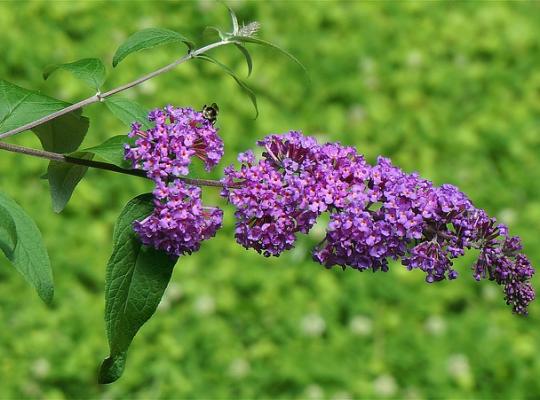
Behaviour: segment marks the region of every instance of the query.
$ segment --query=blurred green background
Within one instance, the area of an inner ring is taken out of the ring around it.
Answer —
[[[151,187],[141,179],[95,170],[89,172],[62,215],[52,213],[46,181],[38,179],[47,166],[44,161],[2,152],[0,159],[0,189],[14,198],[36,219],[49,250],[57,284],[55,306],[48,310],[3,257],[0,263],[0,398],[296,398],[301,399],[396,398],[538,398],[540,394],[540,305],[534,302],[527,318],[514,317],[494,282],[475,282],[470,275],[471,255],[459,262],[460,280],[427,285],[421,272],[408,272],[396,263],[388,274],[324,269],[310,260],[310,250],[324,232],[322,227],[279,258],[265,259],[236,245],[233,238],[232,210],[219,197],[217,189],[207,189],[207,202],[225,206],[225,227],[196,254],[181,259],[158,312],[134,340],[124,376],[112,386],[96,384],[97,367],[107,351],[103,318],[105,265],[110,253],[114,220],[129,199]],[[474,203],[509,224],[512,232],[521,236],[533,264],[540,264],[538,225],[540,218],[540,11],[539,3],[451,2],[230,2],[242,21],[261,21],[260,37],[276,42],[296,55],[308,68],[312,82],[307,86],[299,68],[274,52],[253,47],[254,72],[249,81],[258,93],[260,116],[256,121],[248,98],[217,67],[194,60],[125,94],[150,108],[170,104],[197,107],[216,101],[220,107],[219,123],[227,152],[214,177],[241,152],[267,133],[299,129],[318,138],[356,146],[371,162],[381,153],[408,171],[416,170],[437,183],[454,183],[470,196]],[[203,43],[214,39],[202,35],[205,25],[230,26],[225,8],[216,2],[6,2],[0,3],[0,78],[72,102],[93,94],[64,71],[43,82],[41,75],[44,65],[98,56],[107,63],[110,75],[104,89],[115,87],[177,58],[186,49],[172,45],[131,55],[113,71],[109,63],[116,48],[129,34],[148,26],[174,29]],[[94,145],[127,129],[98,103],[85,110],[92,123],[84,145]],[[240,54],[227,46],[211,53],[245,76],[246,69]],[[29,131],[14,138],[15,143],[38,147],[38,140]]]

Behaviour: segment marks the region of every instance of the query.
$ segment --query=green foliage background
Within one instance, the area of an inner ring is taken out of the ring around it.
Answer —
[[[476,283],[470,276],[471,255],[460,263],[461,279],[429,285],[423,282],[423,275],[394,264],[391,272],[374,274],[325,269],[310,261],[309,250],[322,236],[322,227],[300,241],[296,249],[276,259],[265,259],[234,244],[232,210],[227,206],[225,228],[197,254],[180,259],[160,310],[134,340],[124,377],[112,386],[96,384],[97,365],[107,353],[103,317],[105,264],[110,253],[113,222],[128,199],[150,188],[142,179],[91,170],[61,215],[51,212],[46,181],[39,179],[47,163],[2,152],[0,159],[0,189],[16,199],[37,221],[50,252],[57,284],[55,305],[48,310],[4,258],[0,262],[0,398],[360,398],[535,398],[540,396],[540,306],[533,302],[528,319],[514,316],[503,301],[500,289],[490,282]],[[540,5],[536,3],[455,2],[248,2],[230,3],[243,21],[259,20],[263,26],[259,37],[277,42],[301,59],[309,70],[313,84],[307,86],[300,69],[273,51],[254,48],[254,76],[248,80],[259,94],[260,116],[256,121],[249,101],[230,78],[213,66],[195,60],[126,94],[150,108],[168,104],[200,106],[216,101],[221,107],[219,122],[227,153],[215,176],[243,150],[267,133],[298,129],[321,138],[357,146],[371,162],[381,153],[408,171],[415,170],[438,183],[456,183],[478,205],[509,224],[513,233],[523,237],[526,254],[539,266],[538,225],[540,218]],[[205,25],[229,26],[225,7],[215,2],[5,2],[0,4],[1,47],[0,77],[71,102],[93,94],[63,71],[44,82],[40,76],[45,65],[96,56],[107,62],[110,75],[104,87],[109,89],[172,61],[186,50],[179,44],[131,55],[113,71],[109,63],[117,46],[133,31],[152,26],[174,29],[202,43]],[[92,121],[86,147],[127,131],[101,104],[86,109]],[[212,54],[245,75],[242,57],[233,47],[219,49]],[[29,132],[19,135],[13,142],[38,147],[39,141]],[[223,204],[216,189],[209,188],[206,202]]]

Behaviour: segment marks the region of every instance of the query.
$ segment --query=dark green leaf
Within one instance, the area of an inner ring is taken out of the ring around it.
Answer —
[[[43,95],[37,92],[31,91],[0,79],[0,133],[4,133],[67,107],[69,103]]]
[[[272,48],[280,52],[288,57],[301,67],[307,75],[307,71],[305,67],[297,58],[287,51],[276,45],[270,42],[260,39],[254,37],[242,36],[232,36],[229,40],[244,43],[252,43]]]
[[[86,58],[71,63],[59,64],[47,66],[43,74],[44,79],[48,79],[50,75],[59,69],[62,69],[71,72],[74,76],[98,91],[105,80],[106,74],[105,67],[100,59],[94,58]]]
[[[219,66],[228,74],[232,77],[241,88],[249,97],[255,109],[256,113],[255,119],[258,115],[258,109],[256,97],[252,89],[244,82],[238,77],[236,73],[227,66],[214,58],[205,54],[201,54],[196,57],[209,62],[210,62]]]
[[[148,111],[141,105],[129,99],[119,97],[107,98],[105,104],[113,114],[125,124],[130,127],[133,122],[139,122],[144,129],[148,129],[152,127],[151,123],[148,119]]]
[[[61,153],[69,153],[77,150],[84,139],[89,126],[89,122],[88,118],[81,116],[81,110],[64,115],[32,129],[32,130],[39,138],[45,150]],[[62,211],[71,197],[73,191],[78,183],[83,177],[87,170],[86,167],[51,161],[48,166],[47,175],[52,203],[53,210],[58,213]]]
[[[0,79],[0,133],[5,132],[38,119],[69,106],[71,104],[23,88]],[[81,110],[77,110],[42,125],[38,126],[33,129],[40,139],[46,150],[61,152],[70,152],[76,150],[85,136],[89,123],[86,117],[81,116]]]
[[[113,251],[107,267],[105,295],[106,300],[105,315],[106,327],[110,350],[110,356],[103,361],[100,369],[99,378],[99,383],[112,383],[120,377],[124,369],[128,348],[139,329],[154,313],[169,282],[176,259],[149,247],[142,246],[132,226],[134,221],[143,219],[151,213],[153,209],[152,194],[144,194],[135,198],[128,203],[120,215],[116,224],[113,237]]]
[[[134,139],[130,138],[126,135],[118,135],[110,138],[101,144],[84,150],[84,151],[93,153],[94,154],[113,164],[126,169],[131,168],[131,162],[124,160],[124,150],[125,144],[134,144]]]
[[[4,207],[0,206],[0,251],[1,249],[9,260],[12,256],[17,243],[17,236],[15,224],[11,215]]]
[[[44,302],[48,304],[52,302],[54,291],[52,272],[48,255],[45,247],[42,241],[41,233],[33,221],[20,206],[8,197],[0,193],[0,215],[4,215],[0,219],[5,232],[2,235],[4,244],[1,247],[6,256],[29,283],[33,285]],[[12,222],[7,221],[6,226],[6,214],[11,217]],[[10,238],[6,241],[6,232]],[[13,238],[13,228],[15,231],[15,238]],[[8,252],[4,251],[7,246]]]
[[[0,132],[8,131],[67,107],[70,104],[17,86],[6,81],[0,80]],[[38,136],[45,150],[63,153],[68,153],[77,150],[86,135],[89,125],[89,120],[81,115],[82,111],[80,109],[59,117],[44,124],[35,127],[31,130]],[[62,177],[55,178],[49,172],[48,176],[54,203],[54,192],[64,191],[63,188],[54,187],[55,183],[63,181]]]
[[[170,43],[181,42],[187,45],[190,50],[194,47],[194,44],[184,36],[172,30],[160,28],[148,28],[135,33],[128,38],[117,50],[113,58],[113,67],[114,67],[127,56],[132,53],[144,49],[146,49]]]
[[[51,161],[48,166],[47,175],[49,182],[53,210],[57,213],[61,212],[65,207],[70,199],[75,188],[84,176],[88,168],[87,166],[80,165],[62,162]],[[88,160],[92,159],[93,154],[83,152],[73,153],[72,156]]]
[[[247,73],[248,78],[250,76],[252,71],[252,67],[253,63],[252,64],[252,59],[248,51],[243,45],[236,43],[235,42],[235,47],[237,47],[239,51],[243,54],[246,60],[247,65],[248,69],[248,75]]]
[[[44,124],[35,127],[31,130],[37,135],[41,142],[43,149],[59,153],[69,153],[78,149],[85,137],[89,127],[89,119],[81,115],[81,110],[77,110],[54,119]]]

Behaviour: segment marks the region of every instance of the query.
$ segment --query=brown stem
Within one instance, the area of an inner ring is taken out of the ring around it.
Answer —
[[[113,164],[97,161],[79,158],[52,152],[24,147],[3,142],[0,142],[0,149],[12,152],[50,160],[60,162],[75,164],[129,175],[147,178],[145,172],[140,170],[132,170],[119,167]],[[224,186],[221,181],[215,180],[180,177],[180,179],[189,184],[199,186],[222,187]],[[228,185],[231,187],[236,187],[234,186]]]

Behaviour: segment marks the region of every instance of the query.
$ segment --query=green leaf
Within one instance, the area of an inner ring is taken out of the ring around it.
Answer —
[[[3,231],[0,235],[2,243],[1,248],[6,256],[29,283],[33,285],[43,301],[48,304],[52,302],[54,291],[52,272],[48,255],[45,247],[42,241],[41,233],[33,221],[20,206],[8,197],[0,193],[0,223],[2,223]],[[11,219],[11,223],[7,218],[8,214]],[[6,241],[6,233],[8,237]]]
[[[12,84],[4,80],[0,80],[0,134],[31,122],[67,107],[70,104]],[[77,110],[42,125],[37,126],[33,129],[40,138],[45,149],[53,151],[74,151],[82,141],[89,125],[88,119],[81,116],[81,110]]]
[[[239,26],[237,17],[235,13],[230,6],[229,6],[225,3],[224,3],[228,10],[231,18],[232,28],[233,28],[232,33],[233,35],[237,35],[239,31]]]
[[[118,49],[114,55],[113,60],[113,67],[116,67],[118,63],[131,53],[150,48],[170,43],[181,42],[187,45],[190,50],[195,46],[191,41],[181,34],[171,30],[162,28],[148,28],[135,33],[128,38]]]
[[[133,122],[139,122],[144,129],[148,129],[152,127],[151,123],[148,119],[148,110],[138,103],[128,99],[120,97],[107,98],[105,103],[109,110],[119,119],[125,124],[130,127]]]
[[[233,78],[240,87],[249,97],[255,109],[256,113],[255,119],[259,115],[258,109],[256,97],[253,90],[244,82],[239,78],[237,74],[227,66],[214,58],[205,54],[197,55],[197,58],[210,62],[219,66],[228,74]]]
[[[0,248],[4,253],[8,259],[12,257],[14,251],[17,243],[17,235],[16,230],[15,223],[10,213],[4,207],[0,206]]]
[[[108,139],[100,145],[85,149],[86,152],[90,152],[119,167],[128,169],[131,168],[131,162],[124,160],[124,150],[125,144],[133,145],[135,141],[133,138],[130,138],[126,135],[118,135]]]
[[[38,119],[69,106],[71,104],[41,94],[37,92],[31,91],[0,79],[0,133],[6,132]]]
[[[87,166],[61,162],[51,161],[49,164],[47,172],[47,179],[49,180],[52,205],[54,212],[59,213],[64,209],[72,195],[73,192],[78,183],[82,180],[88,168]],[[94,158],[92,153],[78,152],[71,155],[76,157],[88,160]]]
[[[251,75],[253,63],[252,64],[252,59],[248,51],[243,45],[236,43],[235,42],[235,47],[237,47],[239,51],[243,54],[246,60],[247,65],[248,69],[248,73],[247,76],[249,77]]]
[[[70,104],[20,87],[0,79],[0,132],[8,131],[67,107]],[[61,153],[69,153],[77,150],[84,139],[89,127],[89,119],[81,115],[82,111],[80,109],[54,119],[44,124],[35,127],[31,130],[38,136],[45,150]],[[61,172],[59,168],[53,167],[48,174],[53,205],[56,212],[60,207],[60,203],[56,203],[56,193],[66,192],[73,189],[57,187],[58,182],[64,182],[65,172]],[[57,178],[53,175],[57,172],[61,173]],[[79,169],[79,173],[84,170]]]
[[[53,73],[59,69],[62,69],[70,72],[78,79],[79,79],[93,88],[97,90],[101,87],[105,80],[106,74],[105,67],[100,59],[94,58],[86,58],[71,63],[59,64],[53,65],[46,67],[43,76],[45,80]]]
[[[276,45],[270,42],[260,39],[254,37],[242,36],[233,36],[228,39],[231,41],[243,43],[251,43],[275,49],[288,57],[302,68],[302,69],[307,75],[307,70],[305,67],[297,58],[287,51]]]
[[[153,209],[152,194],[143,194],[131,200],[126,206],[118,218],[113,235],[113,252],[109,260],[107,268],[105,295],[106,302],[105,311],[105,319],[110,351],[109,357],[104,360],[101,366],[99,376],[99,382],[104,384],[116,381],[121,375],[124,369],[128,349],[134,337],[143,324],[153,315],[169,282],[177,257],[173,258],[160,251],[142,245],[132,227],[134,221],[143,219],[151,213]]]
[[[89,126],[89,122],[88,118],[81,116],[80,110],[62,116],[31,129],[39,138],[45,150],[60,153],[70,153],[78,149],[86,134]],[[49,182],[49,187],[53,210],[57,213],[61,212],[67,204],[76,186],[84,176],[87,170],[87,167],[51,161],[50,160],[47,172],[47,178]]]
[[[59,153],[69,153],[78,149],[85,137],[89,127],[89,119],[81,115],[81,110],[77,110],[54,119],[44,124],[35,127],[31,130],[37,135],[41,142],[43,149]]]

